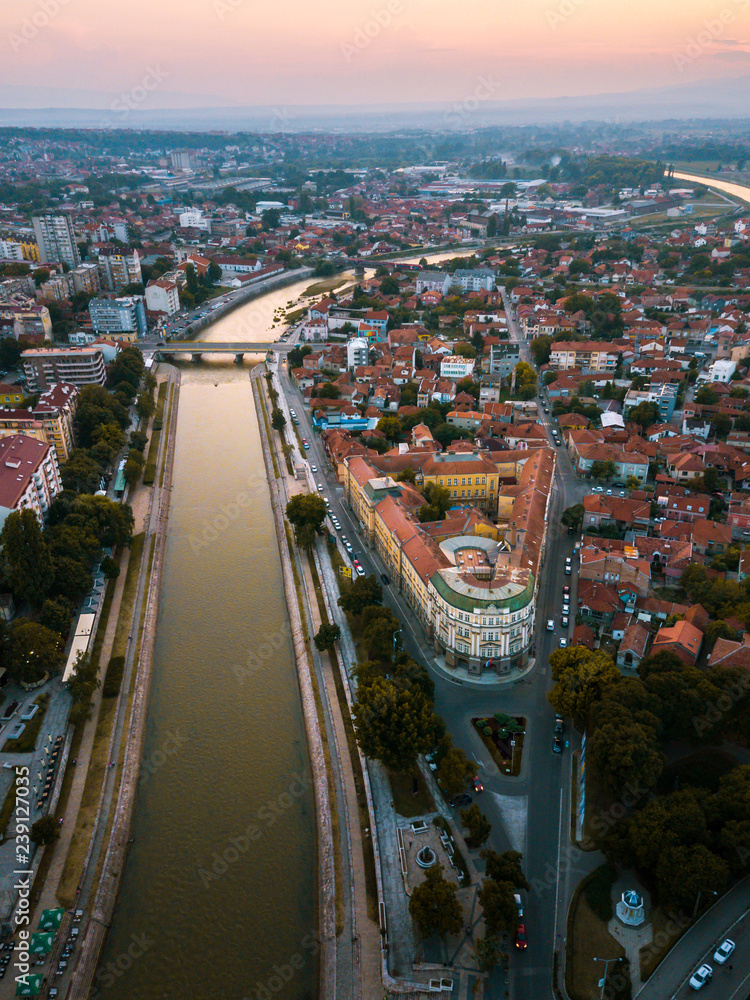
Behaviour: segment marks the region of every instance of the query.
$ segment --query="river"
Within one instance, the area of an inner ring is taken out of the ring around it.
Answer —
[[[675,171],[673,177],[677,179],[700,183],[734,197],[746,203],[750,203],[750,187],[732,182],[720,180],[713,177],[700,176],[679,171]]]
[[[247,365],[237,366],[221,355],[214,364],[181,364],[182,380],[167,546],[142,773],[136,802],[132,844],[98,976],[103,998],[220,1000],[278,996],[275,967],[291,970],[290,959],[301,955],[301,965],[283,991],[284,1000],[316,997],[316,963],[308,935],[316,927],[315,832],[308,757],[277,548]],[[283,313],[315,279],[307,279],[252,300],[202,332],[201,340],[222,342],[277,339],[283,330]],[[430,264],[461,253],[428,254]]]

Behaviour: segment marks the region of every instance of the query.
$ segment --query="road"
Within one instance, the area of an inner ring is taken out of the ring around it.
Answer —
[[[571,846],[569,837],[571,753],[581,745],[577,732],[566,732],[570,747],[560,756],[552,752],[554,714],[545,697],[552,684],[547,659],[563,634],[559,624],[564,583],[572,585],[571,624],[575,611],[576,574],[564,576],[564,556],[574,557],[575,540],[559,522],[563,509],[576,502],[589,490],[577,477],[565,448],[554,447],[550,431],[555,418],[540,414],[557,458],[546,553],[541,569],[537,608],[536,665],[528,676],[517,682],[499,682],[492,688],[453,681],[443,673],[429,651],[420,626],[402,595],[392,586],[384,587],[384,603],[392,608],[403,623],[402,648],[426,665],[435,683],[435,710],[443,717],[455,744],[476,760],[486,790],[480,804],[494,827],[488,846],[497,850],[516,849],[524,854],[524,868],[532,890],[527,895],[525,918],[530,948],[511,956],[513,1000],[533,1000],[550,995],[554,951],[563,947],[568,901],[579,879],[599,863],[598,856],[586,855]],[[376,553],[355,544],[360,536],[358,522],[343,499],[343,491],[327,461],[320,438],[313,430],[309,412],[282,364],[278,369],[285,396],[298,415],[300,433],[311,445],[305,456],[318,469],[312,478],[323,485],[330,503],[367,574],[387,572]],[[523,765],[519,778],[502,777],[473,729],[470,719],[501,711],[527,719]],[[528,346],[523,342],[514,321],[509,322],[511,337],[521,343],[521,359],[529,360]],[[498,974],[492,980],[488,997],[503,997],[505,988]],[[557,623],[554,633],[545,629],[549,617]],[[342,557],[350,559],[340,545]]]
[[[707,995],[718,995],[723,1000],[746,1000],[750,995],[750,962],[748,955],[750,948],[750,878],[746,878],[726,894],[713,906],[680,938],[637,995],[637,1000],[676,1000],[696,994],[689,984],[690,975],[703,963],[711,965],[714,973],[712,982],[706,985]],[[735,942],[736,950],[723,967],[712,958],[716,947],[727,937]]]

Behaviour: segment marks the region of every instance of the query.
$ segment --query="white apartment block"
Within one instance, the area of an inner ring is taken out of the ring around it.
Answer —
[[[146,287],[145,294],[146,310],[164,313],[171,316],[180,310],[179,292],[177,284],[173,281],[162,278],[152,282]]]
[[[475,366],[475,360],[454,355],[444,358],[441,362],[441,377],[456,380],[460,380],[472,376]]]
[[[72,223],[68,215],[48,215],[32,216],[33,226],[39,249],[41,263],[54,262],[59,261],[68,265],[71,269],[77,267],[81,262]]]

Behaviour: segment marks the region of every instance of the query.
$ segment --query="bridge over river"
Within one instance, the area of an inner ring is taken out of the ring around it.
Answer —
[[[245,354],[263,354],[270,350],[281,354],[289,352],[296,344],[276,341],[270,342],[240,342],[224,343],[194,340],[196,341],[172,342],[137,341],[137,346],[144,352],[153,353],[157,360],[164,360],[171,357],[182,355],[190,355],[193,361],[199,361],[204,354],[233,354],[239,364],[243,359]]]

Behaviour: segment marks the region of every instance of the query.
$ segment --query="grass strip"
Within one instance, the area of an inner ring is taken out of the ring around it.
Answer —
[[[156,409],[152,426],[152,430],[143,477],[143,483],[150,486],[154,483],[156,472],[156,461],[158,454],[159,444],[163,423],[163,418],[168,382],[164,381],[160,384],[157,397]]]
[[[128,637],[131,631],[136,591],[141,564],[145,540],[145,535],[141,533],[132,538],[125,581],[123,589],[117,625],[113,642],[111,655],[115,657],[120,656],[124,657],[126,652]]]

